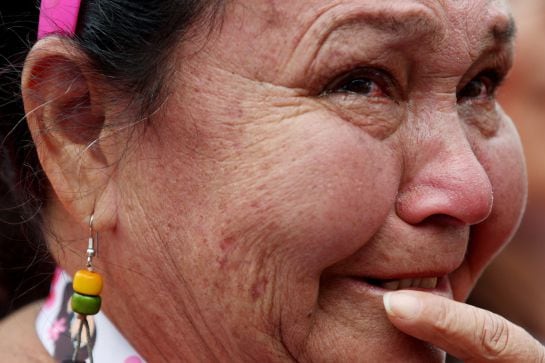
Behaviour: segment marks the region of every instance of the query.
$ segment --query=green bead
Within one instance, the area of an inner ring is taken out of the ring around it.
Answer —
[[[84,315],[94,315],[99,312],[101,305],[101,296],[92,296],[84,295],[74,292],[71,299],[71,304],[72,310],[76,313]]]

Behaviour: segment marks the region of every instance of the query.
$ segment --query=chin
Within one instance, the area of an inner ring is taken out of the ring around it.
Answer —
[[[446,356],[445,352],[427,343],[408,336],[400,332],[395,332],[400,336],[396,339],[392,339],[393,345],[389,354],[385,351],[383,357],[388,357],[384,359],[378,356],[376,361],[393,362],[444,362]],[[373,361],[374,358],[370,360]]]
[[[398,362],[409,363],[413,362],[426,363],[439,363],[445,361],[446,354],[441,350],[427,343],[404,334],[396,330],[392,326],[392,330],[387,337],[373,336],[376,332],[371,332],[356,334],[345,333],[343,337],[340,335],[328,343],[321,344],[313,354],[309,354],[303,359],[298,359],[298,361],[311,362]]]
[[[290,336],[284,336],[283,342],[296,360],[302,362],[424,362],[428,363],[445,362],[445,352],[425,342],[405,334],[394,327],[388,319],[380,301],[364,301],[357,304],[350,300],[345,300],[339,304],[339,295],[334,296],[323,296],[318,305],[320,306],[313,318],[310,330],[303,334],[304,329],[293,329],[294,334]]]

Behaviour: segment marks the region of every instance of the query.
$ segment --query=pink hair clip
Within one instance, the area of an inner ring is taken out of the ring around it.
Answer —
[[[41,39],[50,34],[61,34],[70,36],[74,35],[77,23],[81,0],[41,0],[40,13],[38,28],[38,39]]]

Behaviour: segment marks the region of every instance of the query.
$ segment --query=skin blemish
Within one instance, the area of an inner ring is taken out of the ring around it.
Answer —
[[[235,241],[235,238],[233,237],[227,237],[220,242],[220,247],[222,250],[222,251],[226,252],[231,249]]]
[[[217,258],[216,256],[216,261],[218,264],[220,269],[224,269],[226,265],[227,261],[227,257],[225,256],[218,256]]]
[[[252,301],[256,302],[264,293],[267,285],[268,283],[268,279],[266,278],[261,278],[261,279],[255,282],[252,286],[250,292],[252,299]]]

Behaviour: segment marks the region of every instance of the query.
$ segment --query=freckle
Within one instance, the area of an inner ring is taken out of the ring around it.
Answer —
[[[264,161],[266,162],[261,162],[261,169],[264,171],[268,171],[272,169],[273,169],[274,164],[272,162],[268,162]]]

